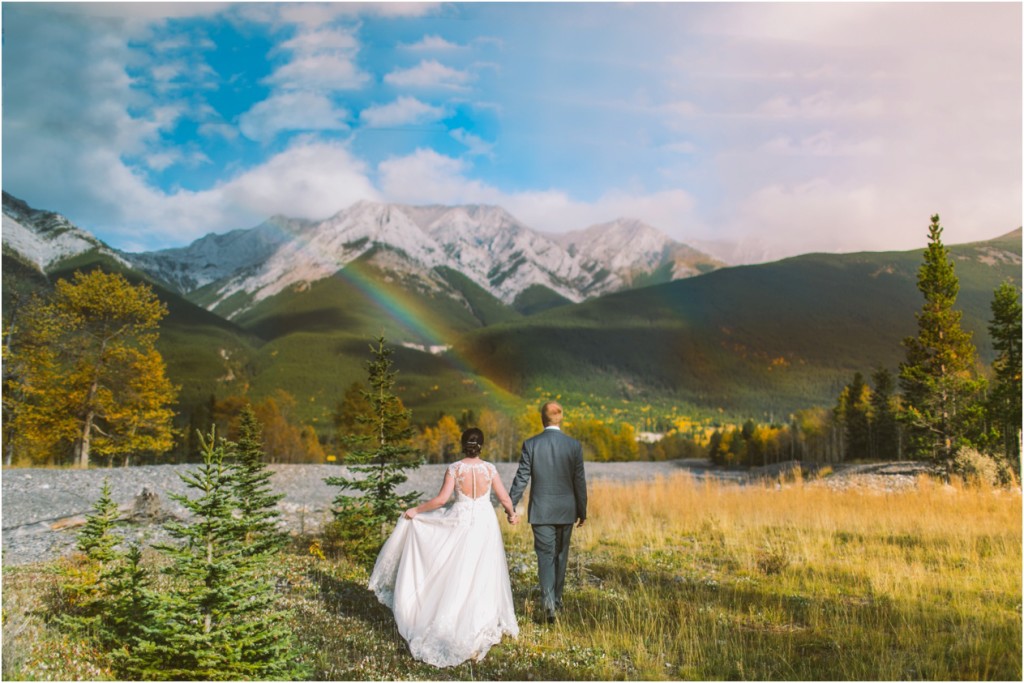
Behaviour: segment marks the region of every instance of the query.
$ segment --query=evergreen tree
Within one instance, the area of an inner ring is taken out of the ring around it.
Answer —
[[[76,548],[84,554],[80,559],[73,559],[65,569],[60,589],[63,593],[69,609],[58,617],[58,622],[70,630],[95,636],[102,632],[105,606],[111,593],[107,580],[109,572],[120,555],[115,547],[123,540],[112,531],[119,516],[119,509],[111,496],[109,481],[105,479],[100,494],[76,539]]]
[[[270,482],[272,473],[265,465],[261,426],[252,407],[247,405],[242,409],[234,464],[233,489],[240,515],[240,529],[247,552],[253,555],[273,554],[284,548],[289,538],[278,526],[280,518],[276,505],[285,495],[273,494]]]
[[[961,446],[969,443],[970,430],[978,411],[977,395],[981,387],[976,372],[976,351],[969,333],[960,328],[961,312],[954,308],[959,291],[959,282],[948,250],[942,243],[939,216],[934,215],[929,230],[929,244],[924,253],[924,262],[918,272],[918,287],[925,299],[922,310],[917,314],[918,335],[904,339],[907,359],[900,366],[900,381],[904,399],[902,417],[909,426],[909,446],[916,455],[930,457],[945,466],[948,473],[955,453]]]
[[[899,425],[897,421],[897,400],[894,395],[895,385],[895,380],[891,372],[884,368],[878,368],[871,377],[874,387],[870,399],[871,421],[871,457],[875,459],[892,459],[895,455],[898,459],[901,454],[899,438]]]
[[[99,499],[94,503],[93,510],[86,518],[86,522],[76,539],[76,547],[92,560],[102,563],[110,562],[118,556],[115,547],[122,539],[111,532],[120,514],[119,506],[113,501],[108,479],[104,479]]]
[[[722,449],[723,435],[720,429],[716,429],[709,438],[709,443],[707,449],[708,456],[714,465],[725,465],[725,460]]]
[[[231,446],[211,436],[202,440],[203,462],[196,471],[179,475],[188,487],[199,494],[195,499],[182,495],[171,495],[191,513],[190,523],[168,523],[167,532],[180,543],[156,546],[173,560],[167,570],[175,589],[162,593],[153,608],[153,625],[147,637],[125,662],[126,669],[137,679],[231,680],[236,679],[287,679],[296,677],[294,642],[284,622],[285,614],[275,608],[274,584],[265,576],[266,555],[251,555],[244,543],[246,524],[238,513],[233,470],[225,460]]]
[[[110,495],[109,483],[105,480],[100,496],[77,539],[77,547],[85,554],[86,564],[77,566],[72,586],[64,586],[73,595],[74,610],[57,618],[60,624],[93,639],[102,647],[110,651],[115,666],[124,674],[123,665],[125,660],[144,640],[152,621],[153,596],[148,587],[151,581],[149,573],[142,565],[142,554],[138,545],[131,545],[126,552],[118,551],[117,546],[123,539],[111,532],[119,512]]]
[[[342,491],[333,501],[337,529],[351,554],[363,560],[372,560],[382,544],[389,526],[397,520],[400,513],[418,500],[420,494],[416,492],[399,495],[395,489],[408,479],[405,470],[420,466],[419,453],[408,443],[413,433],[410,423],[410,414],[393,391],[397,372],[392,370],[391,349],[387,347],[384,337],[379,337],[371,347],[372,359],[367,362],[369,390],[363,394],[370,407],[370,413],[358,417],[358,422],[368,428],[370,435],[356,435],[351,440],[353,447],[349,454],[350,470],[362,477],[335,476],[324,479],[328,485],[341,487]],[[358,496],[347,495],[346,491],[357,492]]]
[[[346,390],[342,399],[338,402],[334,415],[335,440],[344,459],[354,436],[369,436],[372,432],[372,427],[361,420],[372,412],[372,408],[367,398],[368,390],[362,382],[353,382]]]
[[[121,560],[112,567],[105,577],[108,596],[104,609],[99,636],[100,644],[109,650],[116,669],[123,675],[130,675],[130,663],[136,650],[147,647],[153,638],[155,593],[151,588],[152,576],[142,563],[142,549],[133,543],[128,549]]]
[[[845,429],[845,459],[864,459],[870,457],[870,443],[871,439],[870,418],[870,389],[866,384],[861,373],[855,372],[852,383],[847,387],[846,398],[843,408],[844,413],[842,421]]]
[[[837,453],[837,459],[841,461],[846,459],[847,455],[846,441],[847,437],[846,418],[850,401],[850,388],[848,385],[843,387],[838,397],[836,405],[832,410],[832,435],[836,453]]]
[[[1003,282],[995,292],[991,306],[992,318],[988,327],[997,356],[993,362],[994,384],[989,396],[989,413],[999,435],[999,448],[1006,459],[1019,468],[1020,461],[1022,402],[1022,308],[1018,288],[1008,282]]]

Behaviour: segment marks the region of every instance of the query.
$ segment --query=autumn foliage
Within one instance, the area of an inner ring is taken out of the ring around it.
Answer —
[[[5,392],[5,460],[29,464],[62,464],[70,461],[83,468],[95,460],[111,463],[117,460],[127,463],[132,454],[161,454],[173,446],[172,405],[178,392],[168,379],[162,355],[155,349],[159,324],[167,310],[147,284],[132,285],[123,276],[96,271],[86,274],[76,272],[72,280],[58,280],[51,295],[32,300],[11,337]]]

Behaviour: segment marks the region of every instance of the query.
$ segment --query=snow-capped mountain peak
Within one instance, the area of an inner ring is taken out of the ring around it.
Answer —
[[[567,250],[585,266],[608,269],[619,282],[619,288],[632,286],[639,276],[648,276],[658,269],[667,268],[666,279],[679,279],[717,268],[726,264],[688,246],[675,241],[659,230],[639,220],[628,218],[620,218],[611,222],[594,225],[582,230],[565,233],[556,238]]]
[[[437,269],[444,266],[462,274],[510,306],[527,290],[539,286],[573,302],[633,286],[639,276],[647,276],[646,283],[692,275],[722,265],[712,258],[676,242],[649,225],[630,219],[620,219],[562,235],[547,235],[529,228],[502,207],[485,205],[412,206],[361,201],[320,222],[276,216],[253,228],[207,235],[185,247],[138,254],[120,254],[60,216],[36,211],[4,194],[3,244],[45,269],[56,260],[97,247],[186,295],[205,287],[202,299],[211,310],[232,298],[229,314],[236,315],[246,308],[289,287],[328,278],[364,255],[378,268],[401,275],[413,275],[420,284],[439,291],[447,288]]]
[[[75,226],[62,214],[34,209],[23,201],[3,192],[2,197],[3,207],[2,224],[3,244],[44,272],[50,267],[69,258],[94,250],[99,250],[123,263],[124,259],[89,233]]]

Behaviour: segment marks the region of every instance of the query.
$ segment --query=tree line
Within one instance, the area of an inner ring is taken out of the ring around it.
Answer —
[[[179,390],[169,379],[164,361],[156,346],[160,323],[168,311],[147,284],[132,285],[123,275],[96,270],[57,281],[51,294],[34,296],[5,321],[3,347],[3,460],[6,465],[123,465],[194,461],[200,451],[198,436],[214,428],[228,439],[237,439],[245,410],[250,406],[263,428],[265,457],[269,463],[345,463],[351,459],[350,438],[366,435],[368,427],[359,421],[370,409],[364,382],[354,382],[343,392],[332,413],[330,427],[322,433],[296,418],[296,397],[280,389],[260,399],[239,395],[215,396],[191,410],[180,427],[176,427],[174,406]],[[517,459],[522,440],[541,428],[535,406],[525,406],[517,413],[467,410],[457,417],[441,413],[434,424],[408,425],[411,445],[428,462],[448,462],[459,457],[460,432],[473,425],[488,433],[488,457],[505,462]],[[646,456],[631,425],[583,417],[573,424],[585,446],[590,460],[627,460]],[[650,457],[667,458],[664,444]]]

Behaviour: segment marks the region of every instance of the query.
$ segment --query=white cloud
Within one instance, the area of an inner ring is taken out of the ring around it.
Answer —
[[[418,65],[405,69],[397,69],[387,74],[384,78],[384,82],[394,86],[417,88],[435,88],[455,90],[466,90],[466,85],[471,79],[470,74],[441,64],[435,60],[423,60]]]
[[[355,63],[360,44],[352,28],[325,28],[314,22],[309,27],[304,22],[311,17],[330,16],[330,11],[315,7],[293,15],[282,9],[282,13],[301,26],[294,36],[275,47],[270,54],[287,53],[291,57],[261,81],[274,87],[268,98],[255,104],[239,118],[239,128],[244,136],[267,143],[280,133],[292,131],[343,131],[348,129],[349,112],[332,101],[331,96],[339,92],[361,89],[373,79]]]
[[[201,136],[208,138],[219,137],[229,141],[237,139],[238,135],[238,130],[234,126],[224,123],[208,122],[199,125],[198,130]]]
[[[437,11],[441,4],[437,2],[393,2],[389,0],[384,2],[371,2],[301,3],[282,3],[291,6],[285,10],[290,17],[305,17],[306,23],[317,24],[336,19],[354,16],[372,15],[396,18],[415,18],[424,16]]]
[[[758,105],[755,110],[755,114],[767,117],[794,118],[833,118],[856,117],[877,117],[884,113],[885,107],[879,97],[856,101],[840,101],[832,91],[825,90],[801,97],[794,97],[787,95],[776,96]]]
[[[183,151],[179,149],[171,149],[155,153],[147,156],[144,160],[148,168],[158,171],[162,171],[174,165],[183,164],[193,167],[203,164],[211,163],[211,159],[202,152],[196,151],[187,154]]]
[[[258,103],[240,117],[239,128],[243,135],[253,140],[268,141],[282,131],[347,130],[348,111],[343,108],[335,106],[328,97],[314,92],[283,92]]]
[[[327,52],[336,52],[350,55],[358,51],[360,44],[353,31],[345,28],[319,28],[314,30],[301,32],[278,46],[278,50],[288,50],[305,55]]]
[[[446,115],[446,110],[442,107],[435,107],[422,102],[414,97],[402,96],[388,104],[368,107],[360,113],[360,119],[366,125],[376,127],[390,127],[414,125],[434,122],[443,119]]]
[[[124,165],[100,152],[87,164],[101,179],[98,198],[109,204],[104,227],[112,234],[120,236],[117,245],[126,248],[143,232],[148,243],[136,247],[143,249],[182,245],[207,233],[254,226],[274,214],[313,219],[323,219],[362,199],[377,199],[379,195],[367,178],[365,166],[342,144],[302,140],[265,162],[207,190],[164,193],[149,186]]]
[[[408,50],[417,51],[448,51],[465,49],[465,46],[459,45],[448,41],[442,37],[435,35],[425,35],[421,40],[415,43],[402,45],[400,47]]]
[[[314,54],[299,57],[279,67],[269,76],[264,79],[265,83],[289,90],[322,90],[326,91],[359,89],[369,82],[371,77],[363,71],[347,56],[336,54]]]
[[[389,159],[378,166],[379,189],[386,201],[415,204],[491,204],[504,207],[531,228],[554,233],[583,228],[618,217],[630,217],[643,220],[677,238],[682,238],[698,227],[694,215],[695,200],[682,189],[646,194],[641,193],[609,192],[592,202],[579,201],[558,190],[544,190],[508,193],[469,177],[470,166],[463,161],[422,148],[409,156]]]
[[[778,136],[764,144],[762,148],[765,152],[786,156],[849,157],[876,157],[884,153],[884,144],[881,139],[875,138],[858,141],[852,141],[843,139],[833,131],[821,131],[795,139],[789,136]]]
[[[776,183],[759,188],[740,203],[726,225],[719,226],[729,235],[759,235],[766,249],[763,258],[778,258],[816,251],[840,252],[906,250],[924,247],[927,241],[927,225],[932,214],[939,213],[945,228],[943,239],[947,245],[989,239],[1018,227],[1000,222],[1001,206],[1014,189],[1007,187],[990,188],[977,196],[968,196],[941,188],[922,194],[896,195],[890,190],[893,185],[885,176],[875,182],[839,184],[822,177],[798,184]]]
[[[450,136],[457,141],[464,145],[467,149],[466,153],[471,156],[484,156],[493,157],[494,144],[486,141],[480,137],[461,128],[457,128],[449,132]]]
[[[329,2],[315,3],[287,2],[248,3],[231,4],[231,9],[241,18],[248,21],[276,26],[296,26],[313,29],[340,20],[351,20],[363,16],[401,17],[412,18],[424,16],[436,11],[440,5],[432,2]]]
[[[214,189],[209,193],[227,210],[237,206],[252,214],[267,216],[275,214],[315,219],[325,218],[362,199],[378,199],[378,194],[368,179],[365,164],[358,159],[341,143],[329,143],[312,140],[301,140],[284,152]]]
[[[468,180],[464,174],[469,168],[463,161],[442,155],[432,150],[420,148],[410,155],[388,159],[378,164],[378,186],[387,201],[415,204],[444,203],[494,203],[499,195],[479,182]]]
[[[174,80],[186,71],[186,65],[181,61],[173,61],[155,65],[151,70],[151,74],[154,80],[160,84],[167,84]]]

